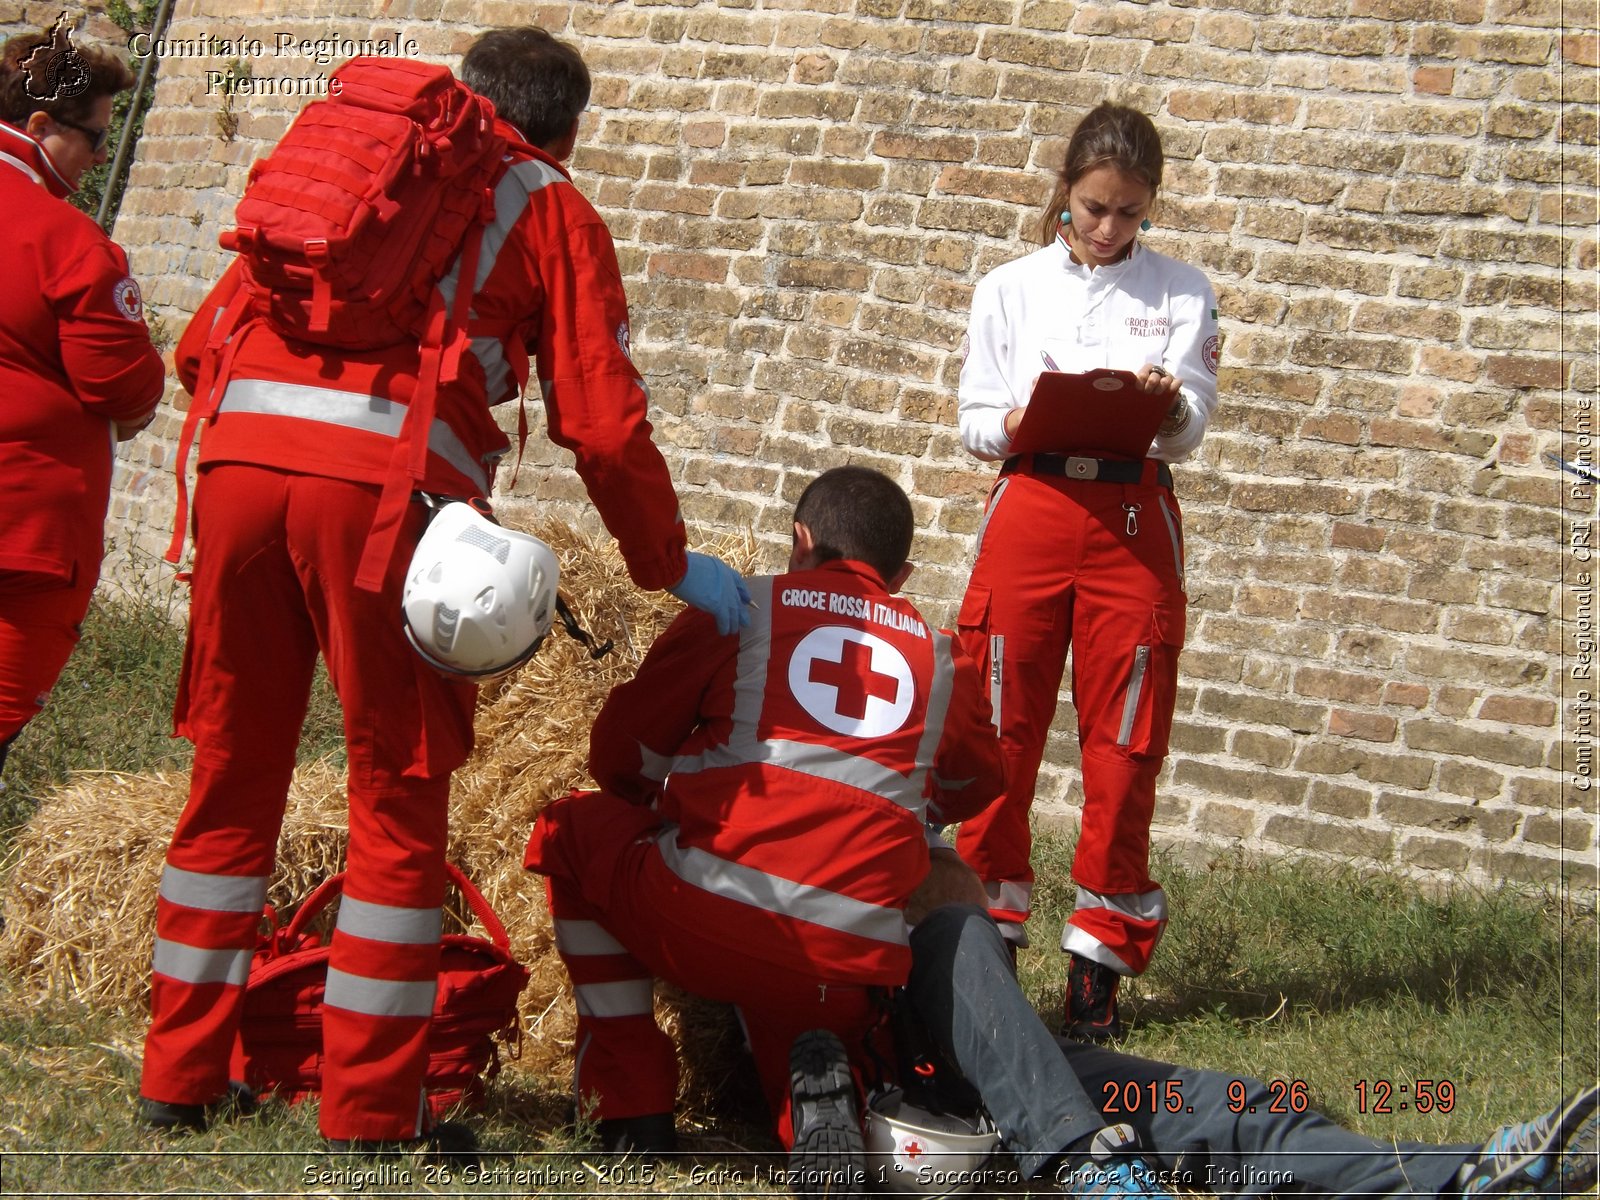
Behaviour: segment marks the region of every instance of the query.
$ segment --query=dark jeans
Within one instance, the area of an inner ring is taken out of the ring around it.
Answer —
[[[1171,1183],[1231,1198],[1283,1194],[1338,1197],[1440,1195],[1475,1147],[1383,1142],[1352,1133],[1315,1112],[1271,1112],[1287,1099],[1250,1077],[1182,1067],[1053,1038],[1015,982],[998,929],[982,909],[956,904],[932,912],[912,931],[913,969],[907,989],[936,1045],[975,1087],[1026,1177],[1044,1174],[1067,1146],[1107,1124],[1132,1123]],[[1102,1104],[1115,1094],[1115,1111],[1102,1114]]]

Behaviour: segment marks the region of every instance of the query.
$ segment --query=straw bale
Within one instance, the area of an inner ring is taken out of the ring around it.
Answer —
[[[575,1020],[564,970],[555,954],[542,881],[521,869],[523,851],[535,816],[550,800],[575,788],[593,786],[586,767],[589,726],[612,685],[631,677],[646,649],[683,606],[665,593],[640,591],[630,583],[614,542],[589,536],[559,522],[531,525],[562,560],[561,591],[581,627],[614,648],[598,660],[558,625],[528,666],[483,689],[475,721],[478,748],[453,780],[450,855],[483,891],[507,927],[514,952],[533,975],[521,1001],[525,1035],[517,1069],[560,1088],[568,1079]],[[165,849],[188,792],[187,774],[84,773],[50,794],[14,843],[14,861],[4,889],[0,961],[32,999],[68,994],[93,1005],[136,1012],[146,1003],[156,892]],[[346,817],[343,770],[330,762],[303,766],[295,775],[269,898],[282,912],[343,864]],[[685,1075],[685,1103],[702,1110],[727,1091],[738,1039],[724,1007],[666,994],[659,1007],[663,1023],[685,1044],[692,1067]],[[755,569],[756,543],[747,536],[725,537],[703,548],[747,573]]]
[[[0,961],[24,994],[41,1004],[66,995],[98,1007],[125,1010],[139,1009],[146,1002],[157,890],[165,852],[188,792],[188,773],[127,774],[114,772],[79,772],[52,792],[13,842],[13,865],[0,904],[5,926],[0,931]],[[342,866],[346,825],[341,769],[317,762],[296,772],[280,847],[280,864],[269,891],[269,902],[281,910],[292,906],[318,880]]]
[[[641,592],[632,585],[613,542],[597,540],[558,522],[530,526],[561,557],[561,590],[578,623],[598,641],[612,640],[613,649],[599,659],[558,627],[523,670],[484,691],[476,717],[477,751],[456,775],[452,790],[452,854],[505,921],[515,955],[530,968],[532,979],[521,1000],[525,1032],[520,1068],[542,1078],[566,1081],[576,1025],[565,972],[555,953],[543,882],[522,870],[522,856],[535,816],[548,802],[576,788],[594,787],[586,767],[589,727],[612,686],[631,678],[649,645],[683,607],[677,600],[660,592]],[[721,1009],[687,997],[671,997],[664,988],[659,1015],[668,1031],[692,1040],[683,1020],[712,1044],[721,1044],[712,1030],[726,1021]],[[747,573],[754,568],[756,545],[748,536],[723,538],[703,548]],[[714,1091],[703,1080],[720,1068],[708,1057],[705,1067],[686,1072],[684,1093],[691,1104]]]

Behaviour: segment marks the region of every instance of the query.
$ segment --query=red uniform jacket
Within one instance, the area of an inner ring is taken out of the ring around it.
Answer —
[[[91,585],[99,573],[112,468],[115,423],[139,424],[154,410],[163,390],[164,368],[144,322],[141,297],[124,255],[93,220],[62,199],[72,191],[38,143],[14,127],[0,121],[0,212],[5,213],[5,272],[0,294],[0,480],[4,480],[0,513],[0,570],[41,574],[67,585]]]
[[[890,594],[871,567],[838,561],[818,569],[750,580],[753,621],[739,636],[719,637],[705,614],[687,611],[653,644],[635,679],[614,689],[592,730],[590,768],[602,787],[640,803],[655,801],[669,825],[657,841],[662,881],[673,898],[665,917],[700,932],[718,931],[743,953],[814,972],[818,979],[897,985],[910,969],[902,907],[927,872],[926,822],[958,821],[986,807],[1002,789],[1002,764],[986,698],[972,667],[948,634],[930,629],[911,604]]]
[[[575,453],[577,470],[638,586],[655,589],[678,583],[686,571],[685,534],[667,467],[651,438],[646,387],[630,359],[626,299],[611,237],[600,217],[557,162],[528,144],[503,120],[496,127],[511,142],[507,170],[496,189],[494,218],[484,232],[472,309],[472,342],[458,379],[440,387],[429,445],[426,489],[456,496],[487,496],[508,441],[488,410],[519,395],[534,359],[553,441]],[[371,352],[330,351],[290,340],[260,321],[242,331],[216,418],[204,430],[199,463],[243,462],[382,485],[389,477],[394,440],[418,377],[419,349],[409,343]],[[207,297],[180,341],[176,360],[181,381],[192,393],[209,330],[238,287],[235,264]],[[459,261],[441,286],[453,297]]]

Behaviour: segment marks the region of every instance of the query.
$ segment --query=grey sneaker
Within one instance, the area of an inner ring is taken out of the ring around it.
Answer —
[[[1457,1174],[1458,1189],[1462,1197],[1509,1195],[1548,1197],[1568,1196],[1585,1191],[1595,1183],[1597,1154],[1600,1148],[1600,1086],[1592,1086],[1571,1097],[1551,1111],[1529,1121],[1501,1129]]]
[[[1085,1158],[1073,1169],[1062,1174],[1060,1184],[1064,1193],[1088,1200],[1172,1200],[1176,1193],[1164,1184],[1156,1168],[1140,1152],[1140,1142],[1132,1125],[1120,1124],[1101,1129],[1090,1141]]]
[[[855,1086],[844,1046],[834,1032],[817,1029],[798,1036],[791,1050],[791,1118],[794,1134],[786,1180],[792,1192],[799,1197],[834,1200],[861,1195],[866,1181],[865,1148]]]

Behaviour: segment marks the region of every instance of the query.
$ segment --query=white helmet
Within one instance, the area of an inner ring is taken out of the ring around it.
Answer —
[[[868,1100],[865,1118],[865,1140],[870,1174],[886,1190],[922,1197],[939,1197],[969,1192],[983,1183],[986,1164],[1000,1143],[999,1134],[986,1117],[966,1117],[931,1112],[907,1103],[900,1088],[877,1091]]]
[[[536,537],[494,524],[466,502],[454,501],[439,508],[420,540],[409,565],[402,598],[405,633],[411,644],[428,663],[441,672],[477,679],[491,678],[519,666],[532,655],[552,627],[560,568],[550,548]]]

